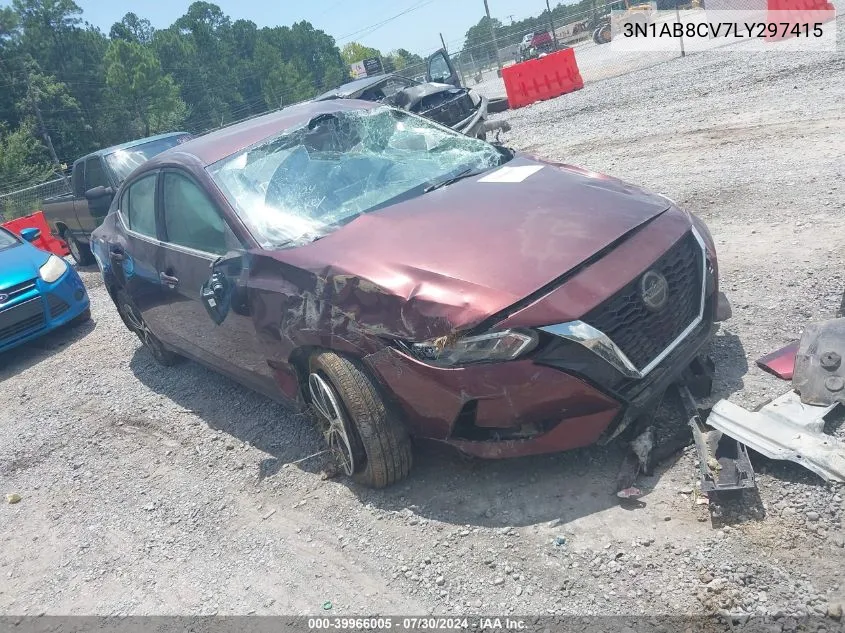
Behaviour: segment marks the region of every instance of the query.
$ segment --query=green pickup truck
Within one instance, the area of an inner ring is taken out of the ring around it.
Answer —
[[[79,159],[73,164],[71,180],[72,192],[44,200],[42,210],[52,233],[66,241],[73,257],[79,265],[88,265],[94,262],[89,243],[90,234],[100,225],[107,214],[115,192],[134,169],[151,158],[192,138],[190,134],[183,132],[176,132],[141,139],[97,151]]]

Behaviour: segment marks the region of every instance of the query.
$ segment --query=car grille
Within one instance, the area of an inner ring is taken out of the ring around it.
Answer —
[[[668,302],[662,310],[655,312],[649,311],[642,301],[640,293],[641,276],[628,284],[621,291],[586,315],[582,320],[607,335],[638,369],[642,370],[666,349],[701,314],[703,250],[691,231],[681,239],[648,269],[660,272],[668,282]]]
[[[36,285],[36,279],[32,279],[27,281],[17,284],[8,288],[0,288],[0,294],[7,295],[8,299],[3,303],[7,303],[27,293],[34,289]]]
[[[0,311],[0,344],[46,326],[43,302],[39,296],[7,309]]]
[[[50,294],[48,297],[48,305],[51,319],[57,318],[66,312],[70,306],[66,302],[56,295]]]
[[[455,124],[470,116],[474,110],[472,100],[468,93],[464,93],[459,96],[448,100],[444,100],[444,96],[452,96],[450,95],[435,95],[426,100],[421,103],[420,114],[433,119],[444,124],[451,125]]]

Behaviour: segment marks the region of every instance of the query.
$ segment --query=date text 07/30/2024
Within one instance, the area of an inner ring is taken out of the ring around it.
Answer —
[[[422,630],[426,631],[485,630],[520,631],[526,628],[526,622],[521,619],[505,617],[479,617],[475,618],[461,617],[403,617],[379,616],[377,617],[317,617],[308,619],[308,629],[313,632],[324,631],[365,630],[388,630],[407,631]]]

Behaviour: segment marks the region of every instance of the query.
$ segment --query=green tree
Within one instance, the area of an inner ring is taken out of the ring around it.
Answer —
[[[348,64],[352,64],[368,58],[377,57],[382,57],[381,52],[377,49],[365,46],[357,42],[350,42],[345,44],[341,50],[341,55],[344,61]]]
[[[130,42],[140,43],[145,45],[151,43],[154,35],[154,29],[149,20],[140,18],[134,12],[128,12],[122,19],[111,27],[109,34],[110,40],[120,39]]]
[[[4,191],[13,188],[21,188],[41,182],[51,175],[53,170],[45,147],[36,140],[34,127],[28,122],[11,132],[6,125],[0,123],[0,181]]]
[[[418,67],[422,68],[425,61],[422,57],[403,48],[399,48],[388,55],[392,61],[393,65],[398,72],[407,68],[413,68]]]
[[[496,57],[496,50],[491,37],[491,19],[485,16],[480,19],[478,23],[467,30],[465,38],[464,53],[471,56],[475,61],[490,62],[495,61]],[[497,19],[492,17],[492,25],[497,33],[502,29],[502,23]]]
[[[114,105],[127,113],[128,118],[127,122],[134,134],[145,136],[166,131],[182,125],[186,112],[186,107],[179,95],[179,90],[171,77],[163,72],[159,61],[152,50],[136,42],[130,42],[120,39],[114,39],[111,43],[106,54],[106,83],[110,90]]]
[[[82,107],[67,85],[52,75],[43,72],[34,60],[28,59],[23,63],[27,77],[26,91],[16,105],[22,124],[28,123],[34,129],[37,109],[41,111],[45,129],[50,135],[53,145],[60,162],[70,164],[81,153],[85,153],[95,148],[92,127],[86,120]],[[38,135],[43,134],[44,130],[38,129]]]

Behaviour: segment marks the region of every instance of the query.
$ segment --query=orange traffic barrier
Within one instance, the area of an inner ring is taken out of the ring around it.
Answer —
[[[501,69],[510,108],[517,108],[532,104],[537,101],[549,99],[583,88],[584,83],[577,66],[574,50],[570,48],[549,54],[543,57],[508,66]]]
[[[785,17],[787,26],[781,26],[776,35],[769,35],[766,39],[778,40],[793,37],[800,33],[806,37],[807,32],[813,33],[813,25],[832,21],[836,16],[836,10],[833,4],[824,0],[767,0],[767,6],[769,13],[769,23],[784,25]]]
[[[38,211],[30,215],[9,221],[1,225],[6,229],[18,235],[24,228],[34,228],[39,229],[41,233],[38,239],[32,242],[36,247],[55,254],[62,257],[67,256],[69,252],[67,245],[64,241],[51,235],[49,227],[44,217],[43,212]]]

